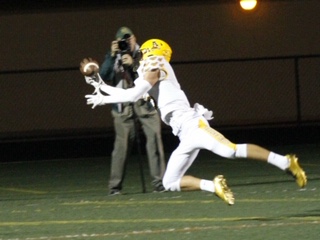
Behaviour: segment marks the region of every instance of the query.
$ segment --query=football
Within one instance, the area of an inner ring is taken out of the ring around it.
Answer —
[[[81,61],[80,66],[80,72],[85,76],[91,76],[99,72],[99,66],[98,62],[94,60],[91,58],[85,58]]]

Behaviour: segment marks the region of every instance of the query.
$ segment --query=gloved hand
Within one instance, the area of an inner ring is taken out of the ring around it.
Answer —
[[[202,105],[198,104],[200,103],[195,103],[194,106],[195,111],[201,115],[202,115],[206,118],[204,119],[210,120],[214,118],[213,116],[213,112],[211,111],[210,111]]]
[[[88,105],[92,104],[92,108],[93,110],[96,106],[101,105],[103,105],[103,99],[104,97],[99,90],[95,92],[95,94],[84,95],[87,100],[87,105]]]
[[[165,68],[164,61],[166,60],[162,57],[153,56],[149,57],[141,62],[141,70],[142,74],[147,73],[145,72],[150,72],[158,70],[160,70],[159,73],[159,79],[160,81],[165,79],[166,78],[168,74]]]
[[[95,75],[91,76],[85,76],[85,80],[87,84],[92,85],[95,89],[93,93],[94,94],[98,92],[100,87],[103,82],[101,78],[98,77],[98,80],[96,75]]]

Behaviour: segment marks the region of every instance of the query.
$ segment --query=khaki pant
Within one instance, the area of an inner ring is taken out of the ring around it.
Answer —
[[[121,114],[112,109],[112,115],[114,119],[114,126],[116,135],[114,145],[114,149],[112,153],[111,169],[109,185],[110,190],[121,190],[126,170],[126,162],[129,156],[135,140],[136,135],[135,124],[135,119],[139,122],[146,137],[146,147],[150,172],[153,186],[156,186],[162,183],[162,179],[165,169],[165,163],[162,139],[161,134],[161,124],[158,112],[147,103],[143,101],[139,101],[129,105],[123,106]]]

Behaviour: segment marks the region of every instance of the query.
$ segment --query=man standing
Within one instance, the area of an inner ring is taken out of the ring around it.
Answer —
[[[131,102],[117,103],[113,104],[111,112],[114,120],[115,137],[114,148],[112,154],[110,179],[109,183],[110,195],[120,194],[122,189],[126,169],[126,162],[130,153],[135,140],[139,132],[136,132],[136,124],[139,122],[146,137],[146,147],[150,172],[154,192],[162,192],[165,190],[162,184],[162,179],[165,169],[165,161],[161,133],[161,121],[158,113],[151,101],[140,98],[136,103]],[[116,39],[111,42],[111,50],[106,54],[105,59],[100,68],[100,77],[108,84],[121,89],[128,89],[134,86],[133,82],[138,76],[137,70],[139,66],[139,46],[133,33],[128,27],[121,27],[116,34]]]

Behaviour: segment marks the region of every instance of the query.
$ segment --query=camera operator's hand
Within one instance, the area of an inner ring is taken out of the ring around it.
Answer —
[[[114,57],[117,53],[119,50],[118,41],[116,40],[114,41],[112,41],[111,44],[111,56]]]
[[[127,54],[124,54],[121,56],[122,64],[128,66],[132,66],[134,62],[132,56],[130,54],[126,53]]]

